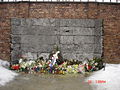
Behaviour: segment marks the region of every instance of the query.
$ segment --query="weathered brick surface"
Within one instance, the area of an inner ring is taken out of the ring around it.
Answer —
[[[6,50],[10,51],[10,43],[8,38],[9,38],[11,26],[10,23],[11,18],[15,17],[24,18],[70,18],[89,19],[93,18],[98,19],[103,19],[104,33],[103,32],[104,38],[103,42],[104,44],[104,51],[103,56],[106,61],[106,62],[119,63],[120,61],[120,4],[115,4],[91,3],[0,3],[0,31],[3,35],[0,37],[4,36],[5,39],[0,38],[0,47],[5,49],[0,50],[1,54],[0,53],[0,58],[3,59],[9,60],[10,58],[10,53]],[[4,53],[2,53],[2,50],[4,50]],[[3,30],[3,34],[2,32]],[[78,56],[80,56],[79,54]],[[9,34],[6,34],[7,33]]]

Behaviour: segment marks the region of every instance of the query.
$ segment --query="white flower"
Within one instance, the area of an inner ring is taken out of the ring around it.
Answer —
[[[96,65],[98,65],[97,61],[95,64]]]
[[[19,59],[19,63],[22,63],[23,61],[23,59]]]

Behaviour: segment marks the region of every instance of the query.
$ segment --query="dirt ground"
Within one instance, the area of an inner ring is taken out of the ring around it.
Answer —
[[[15,80],[11,82],[4,86],[0,87],[0,90],[92,90],[89,84],[84,82],[85,77],[84,76],[79,74],[75,75],[70,74],[72,75],[47,75],[43,74],[42,76],[42,74],[38,75],[34,74],[35,75],[31,74],[33,75],[29,74],[19,74],[21,75],[17,76]]]

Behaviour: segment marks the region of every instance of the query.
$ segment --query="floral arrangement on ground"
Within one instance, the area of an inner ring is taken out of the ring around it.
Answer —
[[[63,59],[62,54],[61,56],[60,49],[59,51],[57,46],[50,54],[48,59],[46,60],[42,57],[37,58],[36,60],[32,60],[25,57],[22,57],[18,60],[12,61],[10,65],[10,69],[16,71],[16,72],[31,73],[31,74],[33,73],[37,73],[52,74],[70,74],[83,73],[83,74],[87,72],[91,72],[99,70],[105,67],[103,61],[103,59],[99,58],[94,58],[90,60],[89,59],[82,61],[71,59],[72,60]]]

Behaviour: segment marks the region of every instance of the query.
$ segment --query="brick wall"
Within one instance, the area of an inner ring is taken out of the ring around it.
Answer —
[[[104,35],[103,39],[104,38],[103,42],[104,46],[104,51],[103,56],[106,62],[115,63],[116,63],[120,62],[120,4],[94,3],[0,3],[0,57],[1,59],[10,60],[10,53],[11,49],[10,48],[11,39],[10,33],[11,35],[11,27],[10,22],[11,18],[17,17],[20,18],[69,18],[86,19],[103,19]]]

